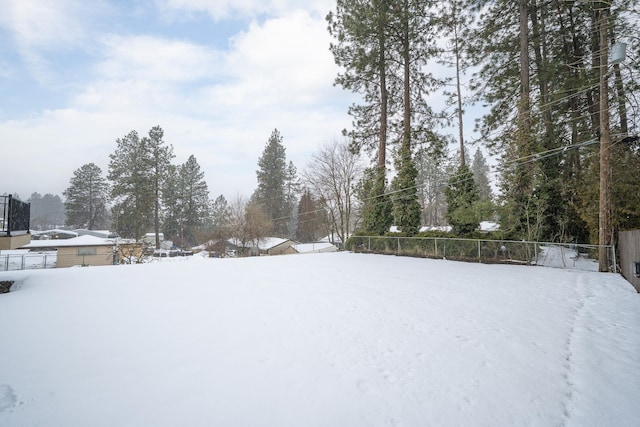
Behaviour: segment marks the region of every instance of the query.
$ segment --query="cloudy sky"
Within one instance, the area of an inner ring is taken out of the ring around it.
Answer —
[[[134,129],[143,134],[157,124],[165,130],[165,141],[174,146],[175,163],[182,163],[193,153],[203,169],[212,196],[250,195],[256,185],[256,164],[272,131],[277,128],[283,136],[288,158],[303,170],[311,153],[324,143],[340,137],[340,131],[351,123],[346,108],[357,98],[332,84],[338,70],[328,49],[330,40],[323,17],[335,6],[333,0],[52,0],[0,0],[0,193],[17,193],[26,200],[32,192],[60,194],[67,188],[74,170],[93,161],[107,174],[108,156],[116,149],[116,140]]]
[[[255,188],[257,162],[272,131],[277,128],[283,137],[287,156],[301,172],[306,166],[312,153],[323,144],[341,138],[341,130],[350,126],[347,108],[359,97],[333,85],[338,69],[329,50],[330,38],[326,28],[325,15],[336,6],[333,0],[0,0],[0,193],[16,193],[26,200],[33,192],[63,195],[75,170],[88,163],[96,163],[107,176],[109,156],[116,148],[116,140],[135,130],[142,135],[158,124],[165,130],[165,141],[174,147],[174,163],[181,164],[193,153],[204,171],[212,199],[222,194],[230,200],[238,194],[249,196]],[[474,116],[466,114],[465,135],[472,131]],[[442,102],[439,96],[429,102]]]

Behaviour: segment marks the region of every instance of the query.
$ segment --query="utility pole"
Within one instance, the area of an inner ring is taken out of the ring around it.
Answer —
[[[608,14],[610,4],[601,1],[598,11],[599,16],[598,20],[600,53],[600,127],[600,166],[599,191],[599,271],[604,272],[609,271],[609,246],[613,244],[611,225],[611,174],[610,153],[611,145],[608,88]]]

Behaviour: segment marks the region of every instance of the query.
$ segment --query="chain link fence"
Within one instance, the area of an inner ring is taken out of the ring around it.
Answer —
[[[572,268],[588,271],[598,271],[598,259],[600,246],[584,244],[568,244],[541,242],[448,238],[396,237],[385,236],[353,236],[347,242],[346,249],[358,253],[370,253],[444,259],[472,262],[510,264],[535,265],[562,268]],[[610,271],[617,272],[615,261],[615,250],[613,246],[607,246],[606,250]]]
[[[33,253],[16,250],[4,250],[0,252],[0,271],[6,271],[32,269],[36,269],[55,268],[57,261],[57,252],[45,252]]]

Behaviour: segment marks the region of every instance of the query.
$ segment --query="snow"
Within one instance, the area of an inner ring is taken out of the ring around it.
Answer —
[[[303,254],[312,253],[329,252],[333,252],[337,251],[337,247],[329,242],[317,242],[313,243],[302,243],[293,245],[293,247],[298,253]]]
[[[433,425],[444,426],[606,426],[636,426],[640,415],[640,333],[640,297],[620,275],[526,266],[494,265],[342,252],[316,255],[217,259],[191,256],[181,262],[49,270],[0,272],[0,280],[16,280],[12,293],[0,295],[0,425],[129,426],[401,426]]]
[[[257,246],[260,250],[268,250],[288,241],[288,239],[273,237],[266,237],[264,238],[259,240]]]
[[[39,248],[65,247],[86,246],[95,246],[114,245],[114,239],[109,239],[97,237],[90,235],[83,235],[77,237],[66,239],[40,240],[33,240],[28,244],[21,247],[26,249]]]
[[[495,222],[491,221],[481,221],[480,224],[480,230],[489,232],[494,231],[498,231],[500,228],[499,224]]]
[[[0,250],[0,271],[45,268],[52,268],[56,266],[57,260],[57,252],[44,250],[37,252],[32,252],[27,249],[17,249],[13,250]]]

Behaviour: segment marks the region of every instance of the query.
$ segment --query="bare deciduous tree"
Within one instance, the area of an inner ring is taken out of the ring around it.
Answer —
[[[273,225],[258,203],[248,201],[239,194],[233,202],[229,206],[229,212],[228,231],[232,238],[236,240],[236,245],[243,249],[243,255],[248,255],[246,250],[249,244],[253,243],[255,247],[261,239],[267,237]]]
[[[329,235],[335,234],[340,242],[344,242],[356,228],[360,219],[354,192],[354,187],[362,174],[363,170],[359,155],[352,152],[347,141],[334,141],[324,145],[313,155],[311,161],[302,175],[306,185],[315,196],[323,205],[328,214]]]

